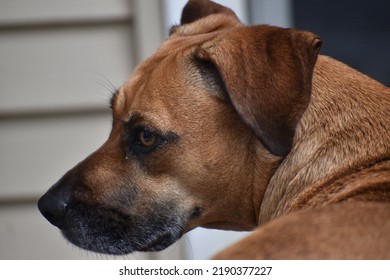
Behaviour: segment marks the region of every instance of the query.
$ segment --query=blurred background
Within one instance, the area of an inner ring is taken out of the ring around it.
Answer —
[[[0,259],[105,259],[110,257],[80,250],[63,239],[58,229],[51,225],[40,215],[36,205],[38,198],[70,168],[97,148],[107,139],[111,126],[111,114],[108,108],[108,102],[114,89],[126,81],[135,66],[153,53],[166,36],[170,26],[179,22],[181,10],[187,1],[176,0],[0,0]],[[386,85],[390,86],[390,1],[336,0],[321,1],[299,0],[224,0],[219,2],[234,9],[243,22],[250,24],[268,24],[310,30],[321,36],[324,43],[321,53],[332,56],[377,79]],[[243,237],[246,233],[201,229],[196,229],[166,250],[159,253],[137,253],[120,258],[131,259],[207,259],[222,248]]]

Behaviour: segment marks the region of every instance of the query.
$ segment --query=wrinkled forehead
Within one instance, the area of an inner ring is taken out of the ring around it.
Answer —
[[[123,115],[123,111],[130,111],[135,110],[144,111],[154,103],[159,102],[160,97],[167,93],[173,94],[178,86],[185,82],[185,73],[180,69],[184,67],[181,62],[183,58],[190,60],[183,55],[182,59],[177,58],[172,54],[156,54],[148,59],[136,68],[130,77],[118,91],[114,95],[112,101],[112,107],[115,112]]]
[[[194,53],[200,44],[208,40],[212,36],[208,35],[197,35],[185,37],[173,37],[164,42],[154,55],[138,66],[136,68],[128,80],[114,95],[112,99],[112,107],[114,111],[119,112],[125,110],[145,110],[144,106],[148,106],[152,103],[162,101],[161,99],[171,99],[166,103],[171,103],[175,100],[174,95],[179,92],[185,93],[181,89],[199,86],[199,82],[200,78],[197,72],[196,66],[192,62]]]
[[[154,55],[150,57],[136,68],[129,79],[114,96],[112,100],[112,106],[115,114],[123,116],[124,112],[130,114],[135,110],[147,112],[150,108],[157,107],[161,110],[180,99],[178,95],[185,95],[190,88],[198,88],[204,86],[199,70],[194,63],[194,54],[206,43],[218,41],[218,38],[223,36],[232,29],[240,25],[235,19],[222,15],[215,15],[197,21],[193,23],[171,28],[171,34],[168,38],[159,48]]]

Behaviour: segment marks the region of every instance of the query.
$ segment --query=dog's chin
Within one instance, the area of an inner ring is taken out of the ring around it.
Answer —
[[[138,251],[161,251],[180,239],[184,232],[180,219],[157,215],[148,215],[141,217],[132,217],[117,211],[118,210],[99,207],[87,207],[79,205],[70,209],[67,214],[66,220],[60,228],[65,238],[75,245],[81,248],[99,253],[117,255],[123,255]]]
[[[104,236],[104,234],[97,236],[93,239],[81,238],[78,235],[77,231],[62,231],[65,238],[75,245],[86,250],[104,254],[117,255],[126,255],[137,251],[142,252],[151,252],[164,250],[178,240],[179,240],[182,234],[178,235],[172,234],[171,232],[161,233],[161,236],[157,236],[143,237],[133,236],[126,238],[119,238]],[[99,232],[94,234],[100,234]]]

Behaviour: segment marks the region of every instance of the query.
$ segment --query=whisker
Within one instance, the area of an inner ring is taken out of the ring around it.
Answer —
[[[89,79],[94,83],[102,87],[106,90],[105,95],[104,93],[105,100],[110,106],[110,108],[112,108],[113,100],[118,92],[119,90],[106,76],[98,72],[94,71],[88,71],[88,73],[92,74]]]
[[[109,79],[104,75],[101,73],[94,71],[89,71],[89,72],[98,76],[95,80],[97,82],[101,85],[105,87],[110,93],[114,93],[117,91],[117,87],[112,83],[110,79]],[[102,79],[97,79],[100,77]]]

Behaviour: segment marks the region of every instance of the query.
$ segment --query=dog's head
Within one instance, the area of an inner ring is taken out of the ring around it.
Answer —
[[[312,33],[267,26],[248,27],[242,24],[231,10],[211,2],[203,0],[189,2],[183,11],[181,25],[172,28],[171,34],[155,54],[135,69],[133,75],[112,98],[113,126],[109,138],[100,148],[71,170],[39,200],[39,209],[50,222],[61,229],[65,237],[82,248],[103,253],[123,254],[135,251],[163,250],[178,239],[186,232],[198,226],[240,230],[253,229],[257,224],[260,206],[267,184],[280,161],[291,149],[296,126],[310,99],[312,73],[320,43],[319,39]]]

